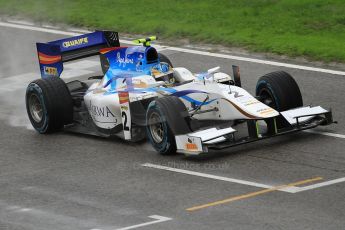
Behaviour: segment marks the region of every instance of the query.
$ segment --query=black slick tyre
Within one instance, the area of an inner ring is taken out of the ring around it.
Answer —
[[[256,90],[256,95],[259,96],[261,101],[266,104],[280,112],[283,111],[303,106],[303,102],[301,93],[299,88],[296,82],[291,75],[283,71],[279,71],[275,72],[269,73],[261,77],[257,83]]]
[[[301,93],[298,85],[291,75],[283,71],[279,71],[275,72],[269,73],[260,78],[257,83],[256,88],[256,96],[258,96],[260,101],[280,112],[296,108],[303,106],[303,101]],[[278,128],[288,127],[289,123],[280,115],[277,119],[277,124]]]
[[[187,110],[185,106],[179,98],[172,96],[162,98],[158,98],[150,103],[147,109],[146,118],[146,130],[148,139],[155,150],[162,155],[166,155],[176,153],[176,148],[175,135],[184,134],[191,132],[188,122],[189,115]]]
[[[73,104],[71,96],[66,84],[63,80],[57,77],[48,77],[43,79],[39,79],[31,82],[28,86],[26,91],[26,95],[25,99],[28,116],[33,127],[40,133],[50,133],[62,129],[64,125],[69,124],[73,122]]]
[[[172,63],[168,57],[166,55],[159,53],[158,55],[160,62],[164,62],[167,63],[172,67],[173,67]]]

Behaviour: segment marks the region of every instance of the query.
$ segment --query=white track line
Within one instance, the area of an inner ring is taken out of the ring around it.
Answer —
[[[339,134],[335,133],[325,132],[313,130],[307,130],[303,131],[306,132],[316,134],[325,135],[323,136],[328,136],[332,137],[345,139],[345,135],[343,134]]]
[[[183,48],[173,47],[164,47],[163,49],[176,51],[195,54],[214,57],[230,59],[235,60],[249,62],[262,64],[283,67],[297,69],[325,73],[337,75],[341,75],[345,76],[345,71],[341,71],[319,68],[285,63],[265,60],[250,58],[243,57],[231,55],[207,52],[208,51],[201,51]],[[76,36],[81,35],[80,33],[64,31],[54,29],[44,28],[33,26],[16,24],[3,22],[0,22],[0,26],[12,28],[15,28],[28,30],[56,34],[72,36]],[[133,43],[127,40],[121,40],[122,43],[131,44]]]
[[[322,187],[331,185],[339,183],[345,182],[345,177],[341,178],[340,178],[332,180],[319,183],[307,186],[301,187],[297,187],[297,191],[295,192],[301,192],[314,189]]]
[[[171,50],[195,54],[206,56],[229,59],[248,62],[263,64],[267,65],[283,67],[295,69],[325,73],[337,75],[341,75],[345,76],[345,72],[343,71],[339,71],[327,69],[299,65],[284,63],[273,61],[264,60],[251,58],[237,56],[224,54],[207,52],[208,51],[201,51],[182,48],[174,47],[167,47],[166,50]]]
[[[131,226],[117,229],[115,230],[127,230],[134,229],[146,226],[155,224],[167,221],[172,220],[172,218],[157,215],[153,215],[148,217],[156,220],[144,223]]]
[[[223,181],[240,184],[250,186],[262,188],[273,188],[274,186],[259,183],[243,180],[219,176],[203,173],[187,170],[175,168],[159,165],[148,163],[144,163],[146,164],[142,164],[142,166],[152,168],[163,170],[180,173],[195,176],[212,179]],[[278,190],[290,193],[295,193],[298,188],[294,186],[292,186],[287,188],[281,189]]]
[[[0,86],[0,93],[8,92],[25,88],[30,82],[41,77],[39,73],[36,73],[32,72],[34,73],[29,73],[21,74],[4,78],[2,78],[2,82]],[[76,61],[68,64],[64,66],[65,70],[62,72],[61,77],[63,79],[68,79],[82,76],[95,73],[96,71],[92,70],[88,70],[88,68],[91,68],[96,66],[100,66],[99,62],[95,61],[85,60],[81,60],[83,61]]]
[[[256,187],[265,188],[274,188],[275,186],[268,185],[242,180],[225,177],[208,174],[192,171],[181,169],[175,168],[159,165],[148,163],[144,163],[146,164],[142,164],[142,166],[152,168],[163,170],[180,173],[190,175],[202,177],[212,179],[229,182],[245,185]],[[345,182],[345,177],[341,178],[335,179],[332,180],[323,182],[302,187],[293,186],[281,189],[278,190],[281,191],[289,193],[296,193],[314,189],[331,185],[343,182]]]
[[[15,24],[19,24],[32,26],[36,25],[32,22],[30,22],[22,20],[7,20],[7,22]]]
[[[54,29],[43,28],[41,27],[33,26],[18,24],[7,23],[5,22],[0,22],[0,26],[6,27],[13,28],[21,29],[34,31],[47,33],[63,35],[72,36],[76,36],[81,35],[80,33],[63,31],[58,30]]]

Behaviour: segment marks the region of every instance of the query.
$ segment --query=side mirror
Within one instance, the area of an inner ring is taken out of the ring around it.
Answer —
[[[209,74],[213,74],[219,72],[220,68],[219,66],[208,70],[207,73]]]
[[[233,73],[233,77],[235,85],[236,86],[241,87],[240,71],[239,66],[233,65],[232,64]]]

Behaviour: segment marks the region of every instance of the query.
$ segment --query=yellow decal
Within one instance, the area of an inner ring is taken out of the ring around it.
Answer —
[[[151,73],[153,77],[157,78],[162,76],[163,74],[159,71],[155,69],[151,69]]]
[[[81,38],[74,40],[63,42],[63,47],[67,48],[80,45],[85,44],[89,43],[88,42],[88,37],[84,37],[82,38]]]
[[[53,67],[44,66],[44,72],[46,75],[57,76],[58,74],[57,68]]]
[[[275,111],[275,110],[271,108],[268,108],[260,111],[258,111],[261,115],[265,114],[274,113]]]
[[[121,110],[126,110],[127,111],[128,110],[128,106],[121,105],[121,107],[120,105]]]
[[[187,143],[185,144],[186,150],[193,151],[197,151],[198,149],[197,145],[194,143]]]
[[[136,82],[133,83],[135,84],[133,84],[135,88],[147,88],[148,86],[146,83],[140,80]]]
[[[244,105],[247,106],[255,104],[260,103],[259,101],[255,99],[256,100],[251,100],[247,102],[246,101]]]

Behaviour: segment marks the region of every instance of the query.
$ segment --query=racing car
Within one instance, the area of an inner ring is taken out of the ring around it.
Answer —
[[[194,73],[183,67],[174,67],[168,57],[158,52],[150,43],[157,38],[155,36],[136,40],[134,46],[120,46],[118,33],[110,31],[96,31],[91,33],[49,42],[36,44],[41,76],[41,78],[33,81],[28,85],[26,92],[26,109],[32,125],[39,133],[44,134],[63,130],[106,137],[115,136],[133,142],[148,139],[156,151],[162,154],[171,154],[177,152],[192,155],[204,153],[211,149],[222,149],[265,139],[334,123],[331,110],[316,106],[304,106],[300,89],[291,75],[282,71],[269,73],[259,78],[256,88],[256,95],[252,95],[241,87],[241,81],[239,67],[234,65],[232,75],[220,71],[219,66],[203,72]],[[99,76],[92,76],[67,82],[59,77],[63,71],[63,63],[99,54],[103,74]]]

